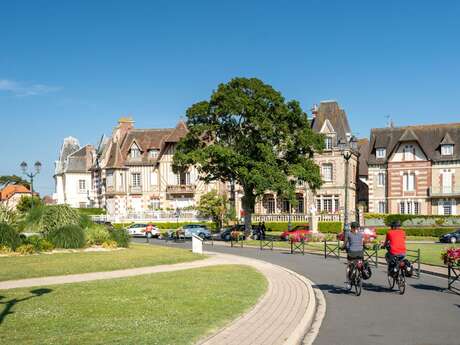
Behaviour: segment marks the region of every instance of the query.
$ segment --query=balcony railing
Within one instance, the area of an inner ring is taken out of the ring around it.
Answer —
[[[254,222],[262,222],[260,221],[269,222],[288,222],[290,218],[292,222],[309,222],[310,218],[310,214],[304,214],[292,213],[289,217],[289,214],[283,213],[281,214],[254,214],[252,218]],[[317,214],[318,221],[343,221],[343,215],[336,213],[332,213],[328,214]],[[352,216],[352,212],[350,212],[350,216]]]
[[[431,187],[428,189],[428,193],[429,197],[434,197],[432,198],[441,197],[460,197],[460,187],[444,187],[440,186],[442,187]]]
[[[166,191],[169,194],[191,194],[195,193],[196,189],[196,186],[194,185],[168,185]]]
[[[137,194],[142,193],[142,186],[130,186],[130,193],[133,194]]]

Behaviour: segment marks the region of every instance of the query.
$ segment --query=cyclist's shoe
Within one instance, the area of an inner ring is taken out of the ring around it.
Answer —
[[[345,289],[349,291],[349,289],[350,291],[352,287],[350,282],[348,281],[346,282],[345,283]]]

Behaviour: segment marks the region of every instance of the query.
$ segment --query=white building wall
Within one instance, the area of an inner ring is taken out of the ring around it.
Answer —
[[[91,180],[91,173],[66,173],[64,177],[64,203],[69,205],[74,208],[85,207],[91,207],[90,202],[88,198],[88,191],[90,190],[92,181]],[[85,188],[80,190],[79,185],[80,180],[85,180]]]

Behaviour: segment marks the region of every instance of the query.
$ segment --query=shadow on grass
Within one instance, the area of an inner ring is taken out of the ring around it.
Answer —
[[[40,289],[35,289],[30,291],[31,295],[30,296],[19,299],[15,298],[10,300],[4,301],[2,300],[6,298],[4,296],[0,296],[0,304],[4,305],[3,309],[0,313],[0,325],[2,324],[7,315],[12,314],[13,314],[12,308],[17,304],[25,301],[35,297],[39,297],[45,294],[49,293],[53,291],[52,289],[44,288],[38,288]]]

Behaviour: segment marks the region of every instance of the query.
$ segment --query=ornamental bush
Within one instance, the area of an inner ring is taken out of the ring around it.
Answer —
[[[35,253],[35,249],[33,245],[31,244],[23,244],[16,248],[16,252],[22,255],[30,255]]]
[[[83,229],[78,225],[66,225],[59,228],[55,228],[48,232],[47,239],[57,248],[83,248],[85,245],[85,234]]]
[[[20,237],[17,231],[11,226],[5,223],[0,223],[0,246],[6,246],[14,250],[18,247],[21,243]]]
[[[130,241],[130,237],[128,233],[125,229],[113,229],[109,231],[110,237],[110,239],[116,242],[118,247],[128,248],[129,246]]]
[[[92,245],[101,245],[105,242],[111,239],[110,234],[108,230],[104,225],[94,224],[89,227],[85,229],[85,233],[86,243],[91,246]]]
[[[452,232],[456,228],[436,227],[415,228],[411,228],[401,227],[405,230],[406,236],[423,236],[438,237],[447,233]],[[385,235],[389,229],[390,228],[377,228],[376,231],[378,235]]]

